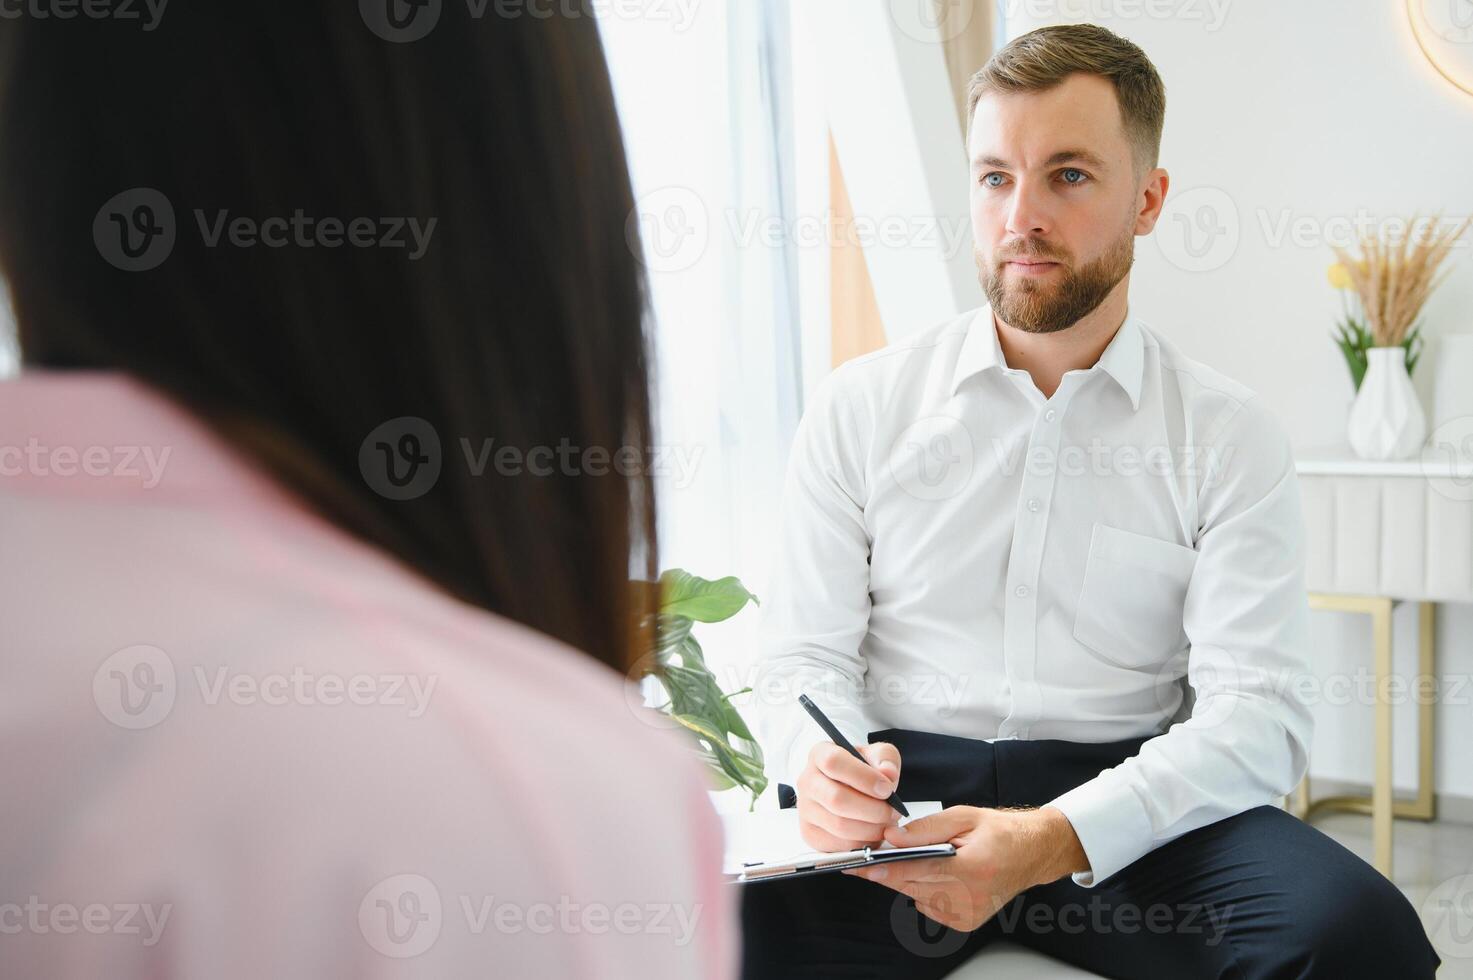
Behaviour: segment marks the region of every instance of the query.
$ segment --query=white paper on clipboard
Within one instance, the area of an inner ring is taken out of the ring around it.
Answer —
[[[797,808],[747,812],[734,812],[722,814],[725,839],[723,870],[727,875],[739,875],[745,867],[755,864],[781,864],[814,857],[820,859],[837,859],[839,854],[816,852],[803,839],[799,830]],[[940,801],[904,801],[910,816],[900,818],[900,826],[942,810]],[[896,849],[887,841],[869,848],[875,853]],[[851,856],[862,852],[842,852]]]

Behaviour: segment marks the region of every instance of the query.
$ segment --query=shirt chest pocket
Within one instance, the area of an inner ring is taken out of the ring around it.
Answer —
[[[1183,604],[1197,557],[1194,549],[1158,538],[1094,523],[1073,633],[1074,637],[1106,661],[1127,668],[1155,667],[1189,644],[1183,628]]]

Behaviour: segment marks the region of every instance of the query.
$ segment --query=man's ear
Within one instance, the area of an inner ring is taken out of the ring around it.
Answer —
[[[1162,211],[1169,184],[1169,174],[1165,169],[1156,167],[1146,175],[1143,188],[1138,199],[1139,207],[1136,217],[1134,232],[1138,236],[1149,234],[1153,229]]]

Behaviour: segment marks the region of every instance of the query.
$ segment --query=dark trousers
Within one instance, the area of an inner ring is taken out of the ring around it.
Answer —
[[[1184,834],[1089,889],[1067,877],[1023,892],[974,933],[950,930],[917,913],[911,900],[883,885],[839,873],[743,886],[744,977],[759,980],[787,977],[942,977],[999,936],[1104,976],[1134,978],[1431,977],[1440,963],[1411,904],[1394,885],[1343,846],[1277,807],[1265,805]],[[994,742],[891,729],[870,733],[870,741],[892,742],[902,754],[900,793],[905,800],[941,800],[945,806],[1039,806],[1137,753],[1145,738],[1111,743],[1009,740]]]

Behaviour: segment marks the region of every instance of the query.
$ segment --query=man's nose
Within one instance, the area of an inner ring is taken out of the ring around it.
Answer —
[[[1025,238],[1045,236],[1049,233],[1051,223],[1043,200],[1044,194],[1027,182],[1021,181],[1016,184],[1010,200],[1007,215],[1006,231],[1013,235]]]

